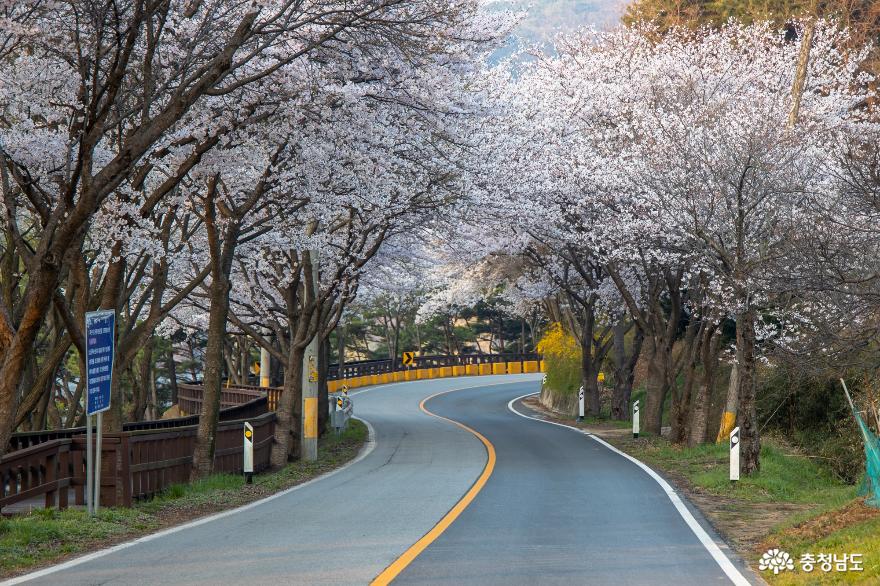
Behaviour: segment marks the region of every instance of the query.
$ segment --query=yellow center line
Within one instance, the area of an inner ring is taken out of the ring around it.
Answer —
[[[487,451],[488,458],[482,473],[468,491],[433,528],[409,548],[371,582],[371,586],[385,586],[393,581],[403,570],[450,526],[469,505],[484,486],[493,472],[496,460],[495,449],[491,442],[478,432],[464,424],[431,412],[425,407],[425,403],[431,399],[440,395],[464,389],[453,389],[434,394],[422,400],[419,407],[424,413],[449,422],[469,432],[478,438],[484,445]]]

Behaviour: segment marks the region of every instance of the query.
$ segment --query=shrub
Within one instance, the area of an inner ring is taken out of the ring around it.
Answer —
[[[558,323],[554,323],[548,329],[537,345],[537,349],[543,356],[547,379],[547,384],[553,391],[565,394],[575,393],[581,384],[581,349],[576,339]]]

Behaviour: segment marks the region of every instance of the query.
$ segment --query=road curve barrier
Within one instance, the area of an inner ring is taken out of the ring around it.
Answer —
[[[334,397],[329,401],[330,417],[330,425],[335,429],[336,433],[340,433],[346,429],[349,420],[353,414],[353,401],[349,396],[339,395]]]

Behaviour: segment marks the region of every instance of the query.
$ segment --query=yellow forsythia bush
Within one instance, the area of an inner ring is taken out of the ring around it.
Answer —
[[[538,343],[537,348],[542,355],[544,360],[548,386],[555,391],[566,394],[575,393],[581,383],[580,363],[582,355],[580,346],[574,337],[569,333],[558,322],[552,324]]]

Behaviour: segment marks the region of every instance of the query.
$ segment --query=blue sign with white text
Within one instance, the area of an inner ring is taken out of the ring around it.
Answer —
[[[85,322],[87,355],[86,359],[87,371],[87,414],[90,415],[104,411],[110,408],[111,396],[111,385],[115,347],[114,343],[115,321],[115,311],[97,311],[86,313]]]

